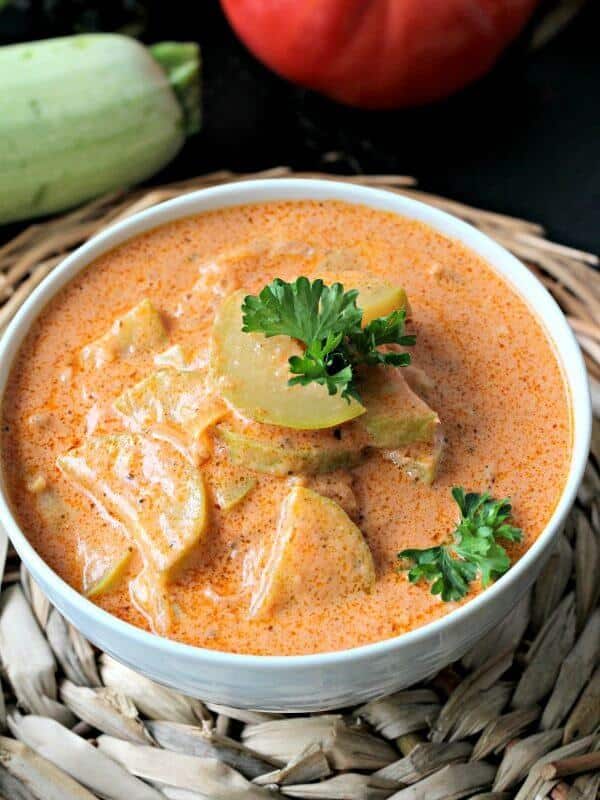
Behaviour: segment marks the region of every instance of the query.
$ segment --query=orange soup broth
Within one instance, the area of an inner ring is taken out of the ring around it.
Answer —
[[[425,225],[392,214],[332,201],[305,201],[235,207],[175,221],[131,240],[97,259],[52,300],[31,329],[14,364],[3,407],[2,460],[16,517],[40,556],[72,586],[81,591],[84,570],[93,553],[113,557],[127,546],[122,532],[62,476],[55,464],[57,456],[80,444],[87,434],[120,430],[111,405],[116,396],[155,369],[152,352],[114,360],[98,370],[81,370],[77,356],[82,347],[108,330],[115,319],[146,297],[163,313],[170,342],[207,349],[213,316],[223,296],[240,287],[256,293],[272,278],[314,274],[322,254],[342,251],[342,259],[405,287],[413,310],[411,328],[418,336],[411,358],[434,382],[427,399],[440,416],[447,444],[440,472],[432,487],[409,479],[376,454],[354,470],[353,485],[359,508],[357,520],[373,554],[378,579],[372,593],[358,592],[317,608],[300,600],[265,620],[249,620],[244,578],[249,563],[274,536],[281,502],[290,485],[287,479],[257,474],[258,484],[243,503],[224,514],[211,498],[209,532],[193,563],[168,587],[176,612],[170,638],[223,651],[260,654],[303,654],[347,648],[392,637],[441,617],[458,606],[433,596],[427,583],[412,585],[398,569],[397,553],[404,548],[423,548],[447,541],[458,515],[449,490],[455,485],[512,499],[515,523],[524,530],[524,543],[507,548],[515,560],[537,539],[554,510],[566,479],[571,447],[570,407],[563,376],[550,342],[533,314],[503,279],[470,250]],[[131,602],[126,580],[118,588],[94,600],[107,611],[143,629],[149,625]],[[41,476],[62,501],[51,513],[30,489],[35,476]],[[141,565],[135,556],[129,567],[131,578]],[[211,463],[204,468],[210,483]]]

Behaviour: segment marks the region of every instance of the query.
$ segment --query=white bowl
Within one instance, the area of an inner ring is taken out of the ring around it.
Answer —
[[[4,392],[12,361],[31,324],[48,301],[83,268],[106,251],[140,233],[179,218],[222,207],[257,202],[284,200],[342,200],[392,212],[426,223],[445,235],[457,239],[481,256],[514,287],[543,324],[557,351],[569,387],[574,425],[572,455],[567,482],[551,519],[533,546],[505,576],[467,604],[440,619],[398,637],[344,651],[302,656],[252,656],[231,654],[185,645],[145,632],[105,612],[70,587],[47,566],[25,538],[11,512],[3,479],[0,483],[0,520],[23,562],[51,601],[90,641],[120,661],[159,682],[187,694],[221,704],[274,711],[311,711],[347,706],[390,693],[434,673],[466,652],[481,636],[504,619],[537,576],[573,501],[586,464],[591,430],[591,408],[586,371],[579,347],[559,307],[531,272],[503,248],[471,226],[435,208],[389,192],[329,181],[284,179],[241,182],[195,192],[139,213],[101,233],[66,258],[35,290],[12,321],[0,344],[0,398]]]

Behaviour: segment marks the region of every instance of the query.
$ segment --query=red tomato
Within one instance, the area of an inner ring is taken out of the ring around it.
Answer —
[[[479,77],[489,70],[503,50],[519,33],[540,0],[220,0],[234,29],[253,53],[275,71],[289,79],[347,104],[371,108],[389,108],[425,103],[444,97]]]

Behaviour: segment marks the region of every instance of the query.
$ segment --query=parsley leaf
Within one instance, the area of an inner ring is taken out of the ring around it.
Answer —
[[[440,594],[444,601],[454,601],[462,599],[468,592],[470,583],[480,574],[483,587],[485,587],[509,570],[511,564],[508,555],[496,539],[503,539],[517,542],[522,540],[522,531],[508,523],[513,508],[507,499],[496,501],[487,493],[466,493],[462,487],[453,487],[452,495],[460,509],[461,517],[454,532],[454,539],[451,543],[424,549],[405,549],[398,554],[398,558],[413,562],[413,566],[409,568],[408,577],[412,583],[424,579],[430,582],[432,594]]]
[[[412,335],[404,335],[404,329],[406,314],[405,309],[392,311],[388,316],[375,319],[368,323],[364,329],[359,329],[350,333],[349,340],[349,348],[353,356],[354,363],[364,363],[368,365],[384,364],[395,366],[407,366],[411,361],[409,353],[400,353],[393,351],[381,351],[376,349],[382,345],[393,344],[412,346],[416,343],[416,337]]]
[[[398,557],[414,561],[414,565],[408,572],[409,581],[414,583],[423,578],[431,583],[431,593],[440,595],[444,601],[459,600],[468,593],[469,583],[477,576],[477,567],[468,561],[461,561],[452,557],[448,546],[439,546],[421,550],[415,549],[408,549],[401,552]]]
[[[344,292],[343,286],[338,282],[327,288],[320,278],[311,283],[306,277],[300,277],[292,284],[277,278],[262,289],[258,296],[245,296],[242,307],[244,332],[262,332],[268,337],[276,335],[286,335],[299,340],[308,346],[315,340],[324,340],[328,335],[342,333],[360,326],[362,313],[356,306],[357,291]]]
[[[343,392],[348,392],[353,379],[352,367],[340,347],[343,337],[342,333],[330,333],[325,340],[315,340],[308,345],[303,356],[292,356],[289,360],[290,370],[295,376],[288,381],[290,385],[305,385],[314,382],[327,386],[330,395],[336,394],[338,388]]]
[[[315,382],[326,386],[330,395],[338,392],[349,401],[353,397],[360,400],[356,384],[355,368],[360,364],[373,365],[379,364],[400,367],[410,364],[410,354],[403,352],[378,350],[385,345],[411,346],[415,344],[415,336],[404,334],[405,310],[397,310],[384,317],[372,320],[363,330],[361,326],[363,312],[357,305],[358,292],[354,290],[345,291],[339,282],[327,287],[320,278],[312,282],[307,277],[299,277],[292,284],[276,278],[256,296],[246,296],[242,305],[243,332],[260,332],[266,336],[285,335],[298,340],[306,346],[303,355],[290,357],[290,385],[305,385]]]
[[[373,320],[366,325],[364,329],[360,329],[352,334],[352,345],[359,353],[367,355],[378,346],[394,343],[413,346],[416,342],[416,337],[412,335],[404,335],[404,328],[406,313],[404,309],[397,309],[385,317],[381,317]]]

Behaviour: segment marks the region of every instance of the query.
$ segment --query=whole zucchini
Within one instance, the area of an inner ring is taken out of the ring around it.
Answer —
[[[156,172],[175,156],[187,136],[199,129],[199,52],[196,44],[167,42],[146,48],[131,38],[112,34],[89,34],[0,47],[0,223],[43,215],[64,209],[111,190],[135,184]]]

